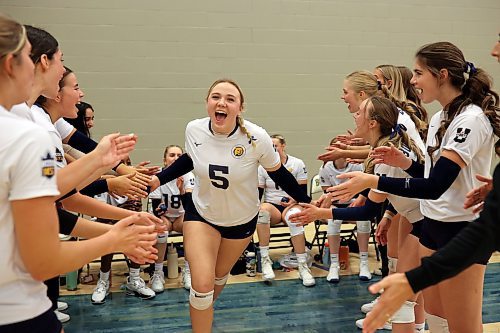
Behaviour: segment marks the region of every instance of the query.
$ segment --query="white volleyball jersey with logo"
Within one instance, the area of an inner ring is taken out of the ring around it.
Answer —
[[[483,184],[475,178],[475,174],[489,175],[495,138],[491,124],[481,108],[476,105],[470,104],[462,110],[462,112],[453,119],[443,137],[440,147],[434,154],[434,165],[440,156],[443,149],[453,151],[459,155],[466,165],[460,172],[457,178],[441,197],[436,200],[421,200],[421,207],[423,215],[436,220],[446,222],[472,221],[477,218],[479,214],[473,214],[471,209],[464,209],[463,205],[466,194],[474,188]],[[440,111],[431,118],[427,139],[427,146],[436,146],[435,135],[446,112]],[[432,161],[426,151],[425,156],[425,178],[429,177]]]
[[[363,171],[363,164],[357,164],[351,163],[347,164],[345,168],[341,169],[337,169],[332,161],[330,161],[325,164],[319,169],[320,185],[322,187],[329,187],[341,184],[347,181],[349,179],[341,179],[337,178],[337,176],[348,172]],[[355,199],[352,199],[346,202],[339,202],[344,204],[352,202]]]
[[[266,171],[262,166],[259,166],[258,174],[259,180],[259,187],[264,188],[265,190],[264,198],[264,202],[272,203],[279,205],[283,197],[289,197],[289,195],[278,186],[275,183],[269,176]],[[287,159],[284,166],[294,177],[298,181],[307,180],[307,170],[303,161],[300,159],[290,155],[287,155]]]
[[[186,128],[186,151],[191,158],[194,166],[195,184],[193,192],[193,202],[199,214],[212,224],[223,226],[232,226],[244,224],[253,219],[259,211],[258,184],[257,170],[260,164],[265,168],[273,168],[280,164],[280,159],[267,132],[262,128],[246,120],[244,124],[251,136],[251,140],[238,126],[230,135],[222,135],[213,133],[210,128],[210,117],[191,121]]]

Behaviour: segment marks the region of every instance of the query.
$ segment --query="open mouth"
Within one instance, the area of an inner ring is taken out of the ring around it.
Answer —
[[[423,92],[424,91],[420,88],[416,88],[416,91],[418,95],[421,95]]]
[[[215,118],[217,122],[220,122],[226,119],[227,117],[227,113],[223,111],[217,110],[216,110],[215,114]]]

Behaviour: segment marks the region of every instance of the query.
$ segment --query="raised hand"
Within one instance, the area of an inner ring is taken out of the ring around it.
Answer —
[[[152,162],[148,161],[142,161],[134,167],[137,171],[137,172],[150,176],[154,175],[160,171],[162,169],[158,166],[146,166]]]
[[[304,226],[316,220],[321,219],[326,219],[331,218],[331,209],[327,208],[320,208],[313,204],[300,203],[299,205],[303,208],[301,211],[290,216],[290,221],[298,226]]]
[[[343,158],[343,154],[344,150],[341,149],[334,146],[331,146],[324,148],[328,151],[319,155],[317,159],[322,161],[325,163],[329,161],[334,161],[340,158]]]
[[[484,205],[484,201],[489,192],[493,189],[492,178],[485,177],[481,175],[477,174],[476,177],[479,181],[486,183],[475,188],[466,194],[466,199],[464,203],[464,208],[467,209],[474,206],[473,213],[478,213],[483,210]]]
[[[120,133],[115,133],[106,136],[102,138],[96,148],[90,153],[101,161],[102,168],[111,168],[117,165],[119,161],[123,160],[128,157],[128,153],[133,150],[137,141],[137,136],[133,134],[123,135],[118,134]]]
[[[348,181],[332,187],[328,188],[327,191],[332,193],[332,199],[341,202],[347,202],[357,194],[367,188],[376,188],[378,181],[378,176],[368,174],[358,171],[341,174],[336,177],[339,179],[348,179]]]
[[[386,277],[381,281],[370,286],[369,291],[374,294],[378,293],[384,290],[373,309],[373,310],[368,313],[363,323],[363,333],[370,333],[375,332],[378,328],[383,327],[384,323],[398,310],[405,301],[414,295],[413,291],[404,273],[396,273]]]
[[[124,196],[135,199],[140,198],[145,198],[149,194],[145,191],[147,186],[142,183],[138,182],[134,180],[135,173],[133,174],[124,175],[107,179],[108,187],[110,192],[115,195]]]
[[[397,148],[391,143],[388,144],[391,146],[382,146],[374,148],[369,155],[374,158],[373,162],[376,164],[388,164],[386,165],[397,167],[405,170],[410,167],[412,162],[409,158],[405,156],[403,152]]]

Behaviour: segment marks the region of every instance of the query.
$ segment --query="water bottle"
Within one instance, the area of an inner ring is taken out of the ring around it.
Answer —
[[[177,251],[173,244],[173,242],[172,241],[168,249],[167,256],[167,277],[170,279],[174,279],[178,278],[178,256]]]
[[[328,266],[330,265],[331,260],[330,255],[330,251],[328,242],[325,242],[323,250],[323,257],[322,259],[323,265]]]
[[[71,271],[73,272],[68,272],[66,275],[66,288],[68,291],[72,291],[77,290],[77,283],[78,271]]]
[[[256,276],[256,259],[255,252],[246,252],[245,259],[246,257],[246,275],[250,277],[252,277]]]

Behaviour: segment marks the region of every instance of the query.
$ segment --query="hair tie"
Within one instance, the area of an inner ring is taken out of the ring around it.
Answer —
[[[382,82],[378,80],[377,81],[377,88],[378,90],[382,90]]]
[[[464,73],[469,74],[469,76],[474,74],[478,71],[477,70],[472,62],[470,62],[466,61],[464,67]]]
[[[403,135],[403,131],[405,131],[408,129],[402,124],[396,124],[392,129],[391,133],[389,138],[392,139],[398,134],[401,136]]]

